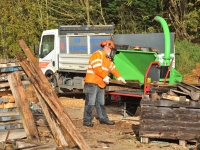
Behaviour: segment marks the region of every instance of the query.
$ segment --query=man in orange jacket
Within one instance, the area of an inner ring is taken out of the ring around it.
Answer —
[[[111,59],[110,55],[113,48],[114,48],[114,44],[111,40],[107,40],[100,43],[100,46],[104,49],[102,50],[98,50],[94,53],[92,55],[89,60],[89,64],[85,79],[85,105],[84,112],[83,125],[91,127],[93,126],[92,119],[92,112],[94,108],[95,105],[96,107],[97,113],[100,119],[99,121],[101,124],[114,125],[115,123],[116,122],[112,121],[109,120],[104,106],[105,102],[105,90],[106,84],[109,84],[109,81],[110,77],[108,76],[111,72],[117,79],[118,80],[124,82],[122,83],[126,83],[126,82],[121,76]]]

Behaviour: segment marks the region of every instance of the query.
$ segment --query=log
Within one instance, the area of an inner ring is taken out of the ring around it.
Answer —
[[[79,133],[69,117],[65,109],[62,105],[53,89],[47,79],[42,72],[34,57],[24,41],[20,40],[19,42],[21,47],[25,53],[29,61],[21,59],[23,57],[18,57],[19,60],[21,60],[20,64],[23,68],[33,85],[37,90],[48,105],[57,118],[62,128],[62,131],[68,135],[64,135],[67,142],[69,144],[74,140],[79,147],[84,150],[89,150],[91,149],[87,144],[81,134]],[[68,137],[70,137],[70,142],[68,138]],[[73,145],[68,145],[71,146],[75,146]]]
[[[18,111],[20,114],[23,124],[26,134],[28,139],[38,142],[39,142],[39,137],[35,124],[33,116],[29,106],[28,100],[27,102],[26,98],[25,91],[19,75],[17,72],[13,72],[15,73],[11,73],[8,77],[9,82],[10,86],[10,87],[15,98],[15,99],[17,106]]]

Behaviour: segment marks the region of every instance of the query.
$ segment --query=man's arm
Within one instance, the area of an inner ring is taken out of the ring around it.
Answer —
[[[112,61],[111,64],[110,68],[109,68],[111,73],[117,78],[121,76],[119,72],[116,68],[116,67]]]

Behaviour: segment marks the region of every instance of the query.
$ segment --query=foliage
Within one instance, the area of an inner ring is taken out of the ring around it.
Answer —
[[[1,57],[5,58],[6,57],[15,57],[16,54],[22,53],[22,51],[20,47],[19,46],[18,40],[23,39],[25,40],[28,46],[32,49],[34,44],[39,42],[39,38],[42,31],[42,30],[46,29],[47,23],[48,23],[45,14],[46,9],[42,7],[44,3],[42,3],[42,1],[37,0],[39,1],[34,2],[31,0],[22,0],[18,1],[8,0],[7,1],[0,3],[0,7],[3,9],[0,9],[0,35],[1,39],[0,40],[0,45]],[[52,22],[49,21],[49,24],[50,24],[54,23]],[[51,18],[48,18],[48,20],[51,20]]]
[[[122,0],[124,1],[116,0],[112,0],[114,1],[109,0],[105,0],[104,2],[103,0],[103,9],[105,12],[105,16],[109,23],[113,22],[116,26],[116,32],[119,33],[138,33],[155,32],[154,27],[152,22],[154,17],[159,14],[160,10],[160,3],[156,0],[148,0],[150,1],[143,0],[137,1],[139,0]]]
[[[178,39],[175,43],[176,49],[176,53],[179,55],[176,55],[176,69],[182,74],[190,73],[191,69],[195,68],[196,63],[199,62],[200,62],[199,47],[199,45],[195,44],[192,43],[187,40],[180,41]]]
[[[159,23],[152,19],[157,15],[163,17],[167,22],[171,32],[175,32],[176,38],[176,50],[181,54],[175,58],[177,58],[177,63],[178,70],[182,73],[188,72],[198,60],[199,53],[197,52],[198,46],[190,43],[189,41],[193,42],[200,43],[200,1],[198,0],[143,0],[33,0],[21,0],[19,1],[8,0],[0,2],[0,57],[15,57],[15,55],[22,52],[18,42],[19,39],[24,39],[32,51],[33,45],[39,43],[40,37],[43,30],[57,28],[58,24],[76,25],[77,24],[84,25],[89,24],[93,25],[98,24],[115,24],[115,33],[147,33],[162,32],[162,29]],[[190,60],[187,67],[183,61],[187,59]],[[179,40],[184,40],[183,42]]]

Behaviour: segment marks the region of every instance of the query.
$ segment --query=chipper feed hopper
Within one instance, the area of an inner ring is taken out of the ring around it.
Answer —
[[[148,51],[128,50],[121,50],[117,49],[119,54],[115,55],[114,62],[121,74],[125,79],[126,80],[138,80],[142,83],[144,83],[145,75],[147,69],[151,62],[157,62],[158,60],[158,56],[156,52]],[[161,23],[164,33],[164,41],[165,39],[164,46],[164,55],[163,59],[164,61],[159,65],[161,66],[154,66],[158,68],[156,69],[152,69],[155,71],[151,71],[149,72],[148,81],[149,81],[153,82],[154,80],[159,81],[164,81],[170,84],[174,84],[176,81],[180,81],[182,80],[182,76],[176,69],[172,67],[172,62],[174,59],[170,57],[170,49],[171,45],[170,44],[170,34],[169,29],[166,22],[162,17],[156,16],[155,19],[156,20]]]

